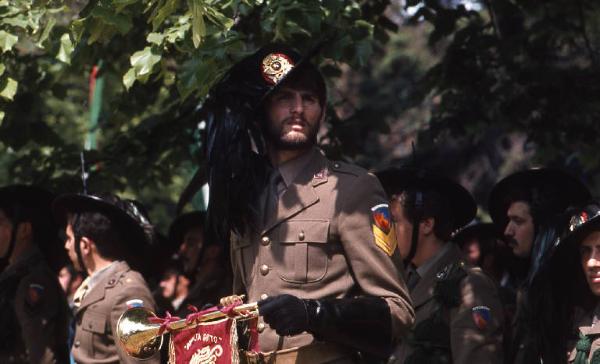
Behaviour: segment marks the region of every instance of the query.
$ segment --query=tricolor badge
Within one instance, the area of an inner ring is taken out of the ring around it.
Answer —
[[[390,212],[387,204],[380,204],[375,206],[371,209],[373,218],[373,223],[372,228],[376,245],[384,251],[390,257],[396,249],[397,243]]]
[[[126,301],[126,305],[128,309],[140,307],[143,307],[143,301],[140,299],[134,299]]]
[[[485,306],[477,306],[472,308],[472,316],[475,324],[479,329],[483,330],[487,327],[491,320],[491,311],[489,307]]]

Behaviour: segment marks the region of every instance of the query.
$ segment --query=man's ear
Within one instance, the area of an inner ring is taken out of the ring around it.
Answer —
[[[429,218],[423,218],[420,224],[420,229],[422,234],[427,235],[425,236],[430,235],[434,233],[435,219],[431,217],[427,217]]]
[[[94,242],[88,238],[86,237],[81,237],[80,242],[79,241],[82,256],[86,256],[90,254],[94,248]]]

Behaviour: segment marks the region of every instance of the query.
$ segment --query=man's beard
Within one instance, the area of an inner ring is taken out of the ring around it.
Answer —
[[[265,127],[263,129],[265,138],[270,145],[279,150],[301,150],[306,149],[316,144],[317,132],[318,134],[320,123],[311,125],[303,119],[302,120],[306,126],[307,134],[303,134],[298,132],[291,136],[289,133],[283,134],[282,132],[284,127],[289,120],[288,118],[281,123],[274,125],[270,122],[264,123]]]

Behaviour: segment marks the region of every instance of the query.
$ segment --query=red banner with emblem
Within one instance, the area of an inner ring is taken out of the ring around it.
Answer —
[[[196,327],[173,331],[172,330],[169,351],[169,364],[235,364],[240,362],[239,357],[238,337],[237,330],[237,319],[232,317],[228,317],[223,319],[207,322],[199,323]],[[247,320],[243,323],[248,325],[248,331],[250,334],[250,350],[255,349],[257,341],[256,329],[256,319]]]

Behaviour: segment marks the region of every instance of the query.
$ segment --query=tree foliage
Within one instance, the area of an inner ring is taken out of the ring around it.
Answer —
[[[558,0],[546,2],[518,0],[481,1],[482,11],[467,10],[464,5],[448,6],[437,0],[409,0],[406,5],[419,7],[411,21],[428,21],[434,28],[429,37],[429,43],[448,42],[447,48],[440,62],[430,69],[421,84],[422,95],[433,94],[440,100],[432,111],[430,138],[445,135],[481,135],[492,126],[509,131],[524,131],[538,148],[537,159],[546,162],[575,155],[589,168],[597,167],[598,158],[593,151],[600,132],[600,105],[597,101],[600,89],[600,3],[592,0]]]
[[[23,181],[43,184],[61,191],[79,191],[80,152],[89,133],[97,133],[98,148],[85,153],[91,167],[90,190],[128,191],[138,196],[146,190],[172,202],[203,159],[201,144],[202,125],[197,116],[197,110],[211,87],[233,63],[262,45],[273,41],[290,43],[303,52],[322,40],[329,41],[319,56],[328,62],[323,72],[334,76],[341,63],[359,67],[369,60],[376,39],[385,39],[386,33],[393,25],[383,14],[388,1],[290,0],[120,0],[56,1],[0,0],[0,140],[5,151],[3,162],[9,169],[4,182]],[[97,130],[89,130],[91,72],[103,78],[106,85],[102,96],[102,110]]]

